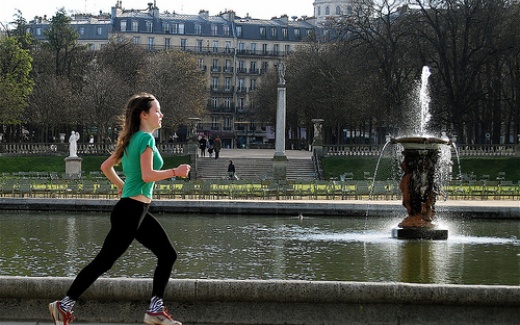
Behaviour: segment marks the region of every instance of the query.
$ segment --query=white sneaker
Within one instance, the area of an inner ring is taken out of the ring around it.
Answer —
[[[61,309],[60,304],[61,303],[59,300],[49,304],[49,309],[50,313],[53,318],[54,322],[55,325],[68,325],[75,319],[71,312],[66,312]]]
[[[163,306],[163,310],[155,313],[148,311],[146,311],[144,318],[144,322],[145,324],[156,325],[182,325],[182,323],[178,321],[172,319],[171,315],[168,314],[167,309]]]

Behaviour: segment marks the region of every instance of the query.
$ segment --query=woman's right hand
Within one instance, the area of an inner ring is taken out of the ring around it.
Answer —
[[[191,169],[191,166],[187,164],[183,164],[174,169],[175,176],[182,177],[180,178],[184,178],[188,177],[188,175]]]

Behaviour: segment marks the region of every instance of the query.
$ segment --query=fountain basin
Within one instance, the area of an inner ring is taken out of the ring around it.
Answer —
[[[439,148],[444,145],[450,145],[451,141],[448,139],[441,138],[430,136],[411,136],[407,137],[401,137],[395,138],[390,141],[393,143],[398,143],[403,146],[405,150],[409,149],[416,150],[434,150]]]
[[[431,228],[423,227],[396,227],[392,229],[392,237],[398,239],[403,239],[408,240],[412,239],[437,240],[448,240],[448,230],[446,229]]]

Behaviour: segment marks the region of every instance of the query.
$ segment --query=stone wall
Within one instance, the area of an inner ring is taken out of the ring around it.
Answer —
[[[422,284],[343,282],[216,280],[171,280],[164,300],[175,318],[187,324],[391,324],[518,324],[520,319],[520,286],[508,286],[426,285]],[[75,313],[78,322],[123,323],[141,323],[147,304],[152,283],[149,279],[103,279],[98,280],[83,296],[76,306]],[[67,278],[0,277],[0,321],[20,321],[43,322],[49,321],[47,303],[62,297],[73,279]]]

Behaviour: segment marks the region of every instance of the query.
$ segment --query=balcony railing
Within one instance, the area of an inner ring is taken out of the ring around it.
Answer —
[[[0,155],[10,156],[23,155],[59,155],[68,156],[69,150],[69,143],[4,143],[0,145]],[[93,144],[81,143],[77,145],[77,153],[79,156],[94,155],[109,155],[115,150],[115,144],[111,143],[103,143]],[[168,154],[184,154],[184,148],[183,144],[160,143],[162,144],[157,144],[157,147],[161,153]]]
[[[459,156],[493,157],[520,156],[520,146],[513,144],[501,145],[458,145],[457,150]],[[325,155],[330,156],[380,156],[384,145],[323,145],[323,151]]]

